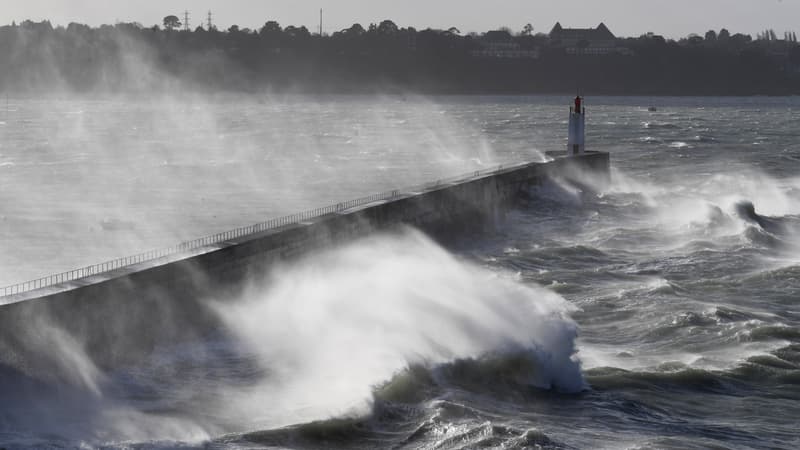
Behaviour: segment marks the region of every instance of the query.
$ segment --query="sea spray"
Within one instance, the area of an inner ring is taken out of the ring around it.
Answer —
[[[374,401],[387,397],[387,384],[397,386],[398,377],[410,370],[423,370],[443,388],[454,384],[479,391],[511,384],[574,392],[585,387],[576,353],[577,326],[568,316],[573,308],[556,294],[545,289],[522,285],[509,274],[490,271],[458,259],[417,231],[408,229],[392,234],[374,236],[276,268],[263,282],[252,284],[240,299],[217,299],[213,304],[226,325],[221,334],[200,342],[162,347],[142,364],[106,373],[97,369],[82,347],[80,337],[70,336],[42,318],[37,325],[42,357],[55,360],[56,373],[40,382],[22,374],[12,376],[25,388],[22,393],[7,392],[1,414],[0,436],[22,446],[36,446],[36,436],[46,434],[68,446],[78,441],[97,446],[125,442],[198,442],[227,433],[270,429],[335,417],[363,417],[371,414]]]
[[[800,211],[800,202],[793,194],[800,182],[798,178],[776,179],[763,172],[753,169],[741,170],[736,173],[721,173],[689,180],[677,174],[656,183],[635,178],[618,169],[612,169],[612,182],[603,195],[611,195],[619,200],[626,199],[625,205],[614,213],[627,215],[637,227],[646,227],[660,232],[652,234],[659,244],[668,247],[682,247],[697,239],[723,239],[727,236],[740,235],[743,242],[751,242],[750,235],[759,231],[749,230],[749,226],[755,223],[752,214],[742,214],[742,205],[749,205],[765,218],[791,216],[783,220],[788,225],[782,228],[784,239],[795,242],[796,238],[791,222]],[[631,245],[644,245],[643,241]]]
[[[235,304],[219,301],[214,307],[241,342],[255,352],[270,374],[250,389],[230,391],[225,395],[230,414],[247,414],[261,419],[263,426],[273,427],[344,415],[361,415],[370,411],[373,389],[414,363],[431,367],[448,362],[526,349],[534,362],[525,380],[532,386],[575,392],[585,387],[575,349],[577,327],[567,315],[573,309],[561,297],[543,288],[524,286],[504,276],[459,260],[418,232],[408,229],[395,234],[370,237],[350,245],[310,257],[273,272],[267,283],[252,287],[244,298]]]
[[[31,317],[20,337],[29,355],[36,355],[36,359],[22,360],[14,359],[14,350],[0,343],[0,380],[0,444],[8,448],[81,447],[92,448],[97,445],[107,446],[115,442],[144,442],[156,440],[197,443],[208,439],[215,426],[182,417],[185,413],[171,414],[159,413],[145,403],[131,401],[131,385],[123,380],[131,377],[130,368],[124,368],[125,374],[103,372],[90,357],[81,338],[66,331],[47,315]],[[117,351],[125,351],[119,344],[108,343]]]

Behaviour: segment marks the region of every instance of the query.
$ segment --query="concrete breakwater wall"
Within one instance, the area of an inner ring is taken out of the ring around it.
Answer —
[[[45,374],[64,363],[62,356],[49,354],[48,349],[59,348],[57,341],[67,336],[100,367],[111,367],[132,362],[152,352],[155,347],[197,337],[217,328],[216,315],[207,307],[206,299],[235,297],[247,280],[262,278],[272,264],[356,238],[377,230],[384,230],[404,224],[414,226],[433,235],[450,232],[455,228],[469,228],[502,214],[522,190],[555,177],[580,179],[588,172],[605,178],[609,172],[609,155],[605,153],[587,153],[544,163],[527,163],[476,174],[410,191],[400,190],[362,202],[340,204],[336,207],[321,209],[319,214],[302,215],[293,223],[276,222],[273,228],[247,227],[254,232],[222,233],[223,239],[151,259],[97,273],[0,298],[0,322],[0,364]]]

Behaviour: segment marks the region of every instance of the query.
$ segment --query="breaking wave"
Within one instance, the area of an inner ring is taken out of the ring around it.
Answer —
[[[457,259],[418,231],[407,229],[390,234],[378,235],[308,257],[275,270],[265,281],[251,285],[241,299],[216,299],[212,305],[226,325],[222,331],[204,342],[159,350],[147,364],[106,373],[96,368],[84,350],[56,327],[43,322],[37,326],[43,330],[52,329],[53,339],[43,341],[43,352],[52,353],[71,376],[38,381],[11,367],[3,369],[5,407],[0,409],[0,441],[36,448],[41,435],[60,445],[118,446],[120,442],[200,442],[241,435],[248,430],[282,430],[302,424],[300,430],[341,430],[324,432],[337,434],[353,420],[371,420],[400,404],[407,409],[450,387],[472,392],[544,390],[571,393],[587,388],[576,355],[577,325],[568,317],[574,308],[558,295],[543,288],[522,285],[510,274],[486,269]]]

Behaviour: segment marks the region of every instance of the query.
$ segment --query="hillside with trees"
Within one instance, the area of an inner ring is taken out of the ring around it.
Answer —
[[[591,42],[579,42],[571,48],[526,24],[518,33],[505,29],[463,35],[456,27],[445,30],[402,28],[389,20],[363,27],[360,23],[329,35],[312,34],[306,27],[285,26],[269,20],[257,31],[232,25],[228,30],[200,28],[184,30],[178,16],[168,15],[159,26],[145,27],[131,22],[94,27],[73,23],[65,27],[27,21],[0,27],[0,91],[12,92],[73,91],[133,92],[180,88],[249,92],[262,90],[335,93],[368,92],[405,92],[470,94],[575,93],[634,95],[775,95],[800,94],[800,49],[795,34],[766,30],[755,37],[719,30],[672,41],[651,33],[639,37],[614,39],[612,51],[601,54],[590,53]]]

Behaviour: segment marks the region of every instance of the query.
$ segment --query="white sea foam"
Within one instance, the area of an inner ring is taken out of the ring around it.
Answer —
[[[537,372],[528,374],[531,385],[568,391],[582,390],[584,383],[575,353],[576,325],[566,316],[572,308],[561,297],[545,289],[526,286],[460,261],[414,230],[399,235],[374,237],[303,261],[276,272],[267,288],[254,288],[240,304],[219,303],[216,309],[239,338],[258,354],[273,376],[251,389],[226,394],[231,415],[246,412],[273,425],[367,411],[374,385],[385,381],[410,364],[436,365],[463,358],[476,358],[490,352],[528,348],[538,363]]]
[[[29,397],[30,403],[20,410],[33,416],[46,409],[47,417],[34,422],[20,417],[14,419],[24,442],[26,433],[46,433],[68,442],[83,441],[93,445],[101,443],[163,441],[198,442],[230,430],[225,424],[235,423],[239,431],[246,428],[267,429],[332,417],[366,414],[370,411],[374,388],[412,365],[424,365],[432,369],[457,360],[527,354],[534,369],[519,374],[528,385],[573,393],[586,387],[576,354],[577,325],[568,317],[574,307],[547,289],[520,284],[515,273],[496,273],[459,260],[418,232],[410,229],[398,234],[376,236],[313,256],[276,270],[265,284],[254,284],[241,299],[219,299],[212,304],[235,338],[226,344],[236,353],[254,356],[264,370],[244,381],[232,375],[241,369],[233,362],[222,365],[226,377],[220,379],[207,369],[187,369],[182,360],[194,361],[190,365],[210,365],[207,343],[171,350],[130,373],[106,374],[97,369],[78,340],[41,317],[36,326],[42,358],[51,358],[57,370],[49,382],[68,394],[54,398]],[[141,389],[159,391],[163,394],[140,405],[125,398]],[[171,374],[165,381],[159,367]],[[167,412],[149,413],[166,407]],[[111,393],[122,390],[122,398]]]

